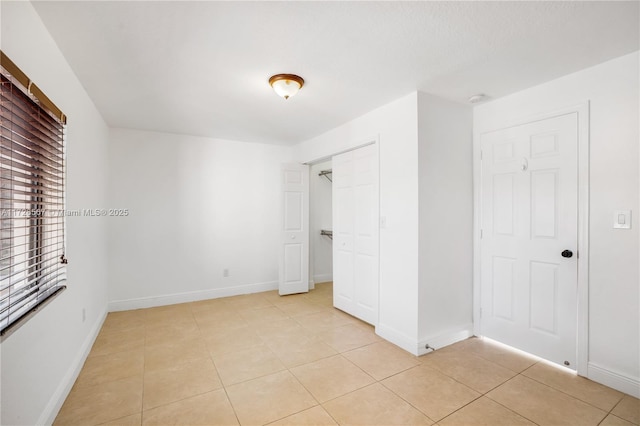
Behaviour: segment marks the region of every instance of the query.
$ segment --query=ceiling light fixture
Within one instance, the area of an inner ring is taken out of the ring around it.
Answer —
[[[473,104],[483,102],[488,99],[488,96],[484,94],[475,94],[477,95],[473,95],[468,98],[468,101]]]
[[[293,96],[301,89],[304,84],[303,78],[293,74],[278,74],[273,76],[269,79],[269,83],[277,94],[285,99],[287,99]]]

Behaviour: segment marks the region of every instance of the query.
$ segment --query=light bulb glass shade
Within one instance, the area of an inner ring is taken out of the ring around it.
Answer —
[[[304,80],[300,77],[296,75],[290,74],[279,74],[271,77],[269,81],[270,84],[278,95],[286,99],[290,98],[296,94],[304,84]]]

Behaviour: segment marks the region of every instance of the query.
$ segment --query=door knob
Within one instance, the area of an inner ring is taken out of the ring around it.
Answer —
[[[573,256],[573,252],[570,250],[564,250],[561,254],[561,256],[567,258],[571,258]]]

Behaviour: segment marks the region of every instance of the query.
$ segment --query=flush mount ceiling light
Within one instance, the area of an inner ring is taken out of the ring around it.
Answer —
[[[269,79],[269,83],[277,94],[285,99],[287,99],[293,96],[301,89],[304,84],[303,78],[293,74],[278,74],[273,76]]]
[[[470,96],[468,99],[469,102],[473,104],[482,102],[488,99],[488,96],[484,94],[475,94],[477,95]]]

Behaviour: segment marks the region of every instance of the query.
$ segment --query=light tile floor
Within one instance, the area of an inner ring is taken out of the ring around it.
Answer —
[[[307,294],[281,297],[274,291],[149,309],[110,313],[76,382],[54,424],[171,425],[265,425],[388,425],[397,424],[434,425],[638,425],[640,421],[640,404],[638,400],[596,383],[550,366],[533,357],[514,352],[481,339],[473,338],[417,358],[376,336],[372,327],[332,307],[332,286],[327,282]]]

